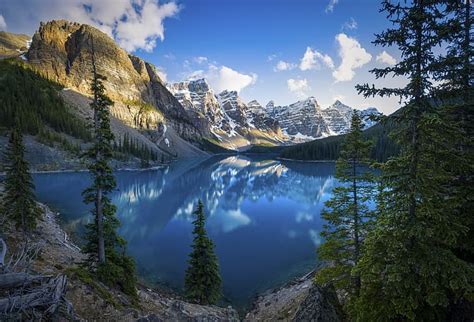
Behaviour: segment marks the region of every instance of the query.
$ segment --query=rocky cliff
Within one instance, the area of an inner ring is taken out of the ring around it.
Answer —
[[[244,103],[236,91],[229,91],[225,90],[218,94],[213,91],[208,82],[204,79],[197,79],[180,82],[172,84],[168,84],[168,88],[188,112],[202,115],[208,122],[208,132],[213,140],[219,144],[231,149],[238,149],[249,146],[252,144],[280,144],[285,140],[277,121],[269,117],[257,102],[253,101],[248,104]]]
[[[167,90],[153,65],[135,56],[129,54],[118,46],[110,37],[98,30],[88,25],[70,22],[63,20],[57,20],[41,24],[34,36],[26,56],[27,61],[44,76],[84,95],[88,95],[89,91],[91,72],[91,60],[93,50],[97,66],[98,72],[107,78],[104,84],[108,96],[112,98],[115,103],[110,112],[125,124],[138,130],[159,147],[164,136],[173,132],[179,137],[191,142],[200,140],[206,135],[207,123],[206,119],[195,113],[188,113],[171,93]],[[170,143],[160,148],[172,155],[180,155],[182,151],[178,146],[173,149],[169,149],[172,142],[179,139],[170,137],[166,139]]]
[[[16,56],[23,53],[27,51],[30,44],[31,37],[27,35],[10,33],[4,31],[0,31],[0,58],[5,57]]]

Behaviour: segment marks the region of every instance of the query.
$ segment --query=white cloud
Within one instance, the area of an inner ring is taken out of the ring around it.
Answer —
[[[358,25],[357,21],[352,17],[351,17],[349,21],[347,21],[343,24],[342,29],[352,30],[357,29]]]
[[[274,60],[277,56],[276,54],[272,54],[267,57],[267,61],[269,61],[269,62]]]
[[[126,12],[125,15],[127,18],[124,22],[122,17],[118,20],[114,33],[119,44],[125,49],[129,51],[133,51],[138,49],[142,49],[149,52],[156,46],[156,39],[164,40],[164,27],[163,22],[165,18],[172,17],[176,15],[179,11],[178,5],[172,1],[161,5],[157,2],[150,0],[143,0],[141,3],[142,5],[139,10],[135,8]]]
[[[321,63],[332,69],[334,65],[333,61],[330,56],[326,54],[322,54],[318,51],[317,50],[313,50],[311,47],[307,47],[303,57],[300,62],[299,68],[303,71],[309,70],[318,69],[321,67]]]
[[[203,56],[197,56],[199,57],[194,57],[193,59],[196,63],[201,64],[206,63],[208,60],[208,58]]]
[[[5,31],[7,29],[7,25],[3,16],[3,15],[0,14],[0,31]]]
[[[219,91],[226,89],[229,90],[234,90],[240,92],[244,88],[255,83],[257,79],[257,75],[253,74],[249,75],[240,73],[226,66],[222,66],[219,70],[215,88]]]
[[[115,39],[121,47],[131,52],[140,49],[151,52],[156,45],[157,40],[164,40],[164,27],[163,23],[165,19],[177,15],[180,10],[178,4],[172,1],[160,4],[159,0],[60,0],[44,0],[38,1],[16,0],[11,10],[19,12],[16,24],[25,28],[32,25],[36,28],[40,21],[49,21],[55,19],[63,19],[91,25],[99,29]]]
[[[245,74],[237,71],[229,67],[225,66],[218,66],[214,64],[208,64],[207,70],[200,69],[192,71],[186,75],[186,79],[193,79],[206,78],[214,90],[218,93],[224,90],[234,90],[238,92],[247,87],[256,83],[257,75],[253,73],[249,74]]]
[[[296,64],[288,62],[287,62],[280,60],[274,68],[274,71],[285,71],[294,69],[296,66]]]
[[[387,64],[392,66],[396,64],[396,59],[389,54],[384,50],[383,52],[379,54],[376,58],[376,61],[382,63]]]
[[[308,84],[307,79],[288,79],[287,82],[288,89],[293,93],[299,98],[303,98],[307,96],[307,92],[310,90],[310,86]]]
[[[333,12],[335,6],[338,2],[340,0],[330,0],[327,6],[326,7],[325,11],[326,13],[331,12]]]
[[[338,68],[333,71],[333,76],[336,80],[336,82],[348,81],[352,80],[355,75],[354,69],[359,68],[368,63],[373,58],[360,44],[356,39],[349,37],[345,33],[341,33],[336,36],[336,39],[339,45],[339,55],[341,58],[341,62]]]

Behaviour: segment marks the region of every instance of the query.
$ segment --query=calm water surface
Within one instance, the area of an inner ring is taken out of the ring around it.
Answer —
[[[316,261],[315,250],[320,242],[319,234],[323,224],[320,213],[336,182],[334,178],[334,163],[300,163],[232,156],[232,157],[182,161],[171,164],[168,168],[160,170],[132,171],[120,171],[116,173],[117,189],[112,195],[121,223],[120,233],[128,242],[128,253],[136,259],[138,273],[150,282],[165,284],[178,290],[182,290],[188,254],[192,240],[192,213],[199,198],[203,200],[206,209],[208,233],[215,243],[223,281],[224,296],[236,306],[247,306],[257,293],[279,285],[314,268]],[[90,219],[88,207],[82,203],[81,191],[90,184],[89,173],[54,173],[34,175],[38,199],[60,212],[65,227],[80,236],[84,226]]]

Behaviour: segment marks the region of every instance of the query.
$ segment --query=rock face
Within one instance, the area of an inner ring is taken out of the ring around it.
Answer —
[[[290,135],[296,138],[317,138],[326,136],[326,134],[330,132],[328,126],[324,120],[321,108],[314,97],[310,97],[303,101],[299,101],[288,106],[273,106],[273,108],[270,115],[274,118],[278,120],[282,128]],[[267,103],[267,110],[269,107]]]
[[[30,45],[31,41],[31,37],[27,35],[21,34],[17,34],[0,31],[0,58],[4,57],[15,56],[23,53],[27,51]]]
[[[305,141],[335,135],[345,134],[350,128],[351,118],[355,109],[342,103],[337,101],[326,109],[322,109],[314,97],[309,97],[308,99],[294,103],[288,106],[276,106],[272,100],[266,105],[265,109],[269,115],[278,121],[284,132],[288,134],[291,140],[296,141]],[[369,108],[358,112],[364,120],[365,128],[372,126],[376,122],[368,120],[368,116],[373,114],[376,115],[381,115],[375,108]]]
[[[26,56],[30,64],[46,77],[83,94],[88,94],[90,85],[92,48],[93,48],[98,72],[107,78],[104,84],[107,94],[113,99],[117,106],[123,105],[131,107],[145,103],[153,107],[144,111],[152,117],[147,116],[146,129],[150,130],[162,128],[166,124],[174,129],[182,137],[189,140],[197,140],[205,136],[206,120],[192,113],[187,113],[178,101],[165,87],[154,66],[137,57],[130,55],[116,44],[110,37],[98,30],[88,25],[70,22],[63,20],[59,20],[42,23],[33,37],[31,45]],[[144,122],[137,122],[134,126],[141,127]],[[116,116],[120,118],[123,113],[117,110]]]
[[[168,84],[168,88],[178,100],[188,113],[196,113],[204,118],[208,121],[206,132],[210,133],[211,137],[220,144],[228,148],[237,149],[256,143],[261,143],[280,144],[285,140],[277,121],[266,114],[264,109],[255,101],[245,104],[236,91],[229,91],[225,90],[218,94],[215,93],[205,79],[196,79],[172,84]]]
[[[277,289],[268,292],[258,297],[252,309],[246,316],[244,321],[273,321],[277,320],[290,321],[306,321],[337,322],[343,320],[343,315],[336,293],[332,290],[314,285],[312,281],[313,274],[311,273],[302,278],[291,282]]]

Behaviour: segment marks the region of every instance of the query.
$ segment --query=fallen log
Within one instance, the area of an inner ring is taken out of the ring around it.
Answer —
[[[13,312],[25,311],[26,310],[38,307],[46,307],[48,313],[54,313],[63,300],[66,289],[67,282],[67,278],[65,275],[61,275],[50,279],[47,284],[31,289],[25,289],[23,293],[10,296],[9,297],[0,299],[0,312],[7,314]]]
[[[48,281],[52,276],[35,275],[31,275],[27,273],[23,272],[18,273],[8,273],[0,274],[0,289],[8,289],[21,286],[27,286],[35,282]]]

